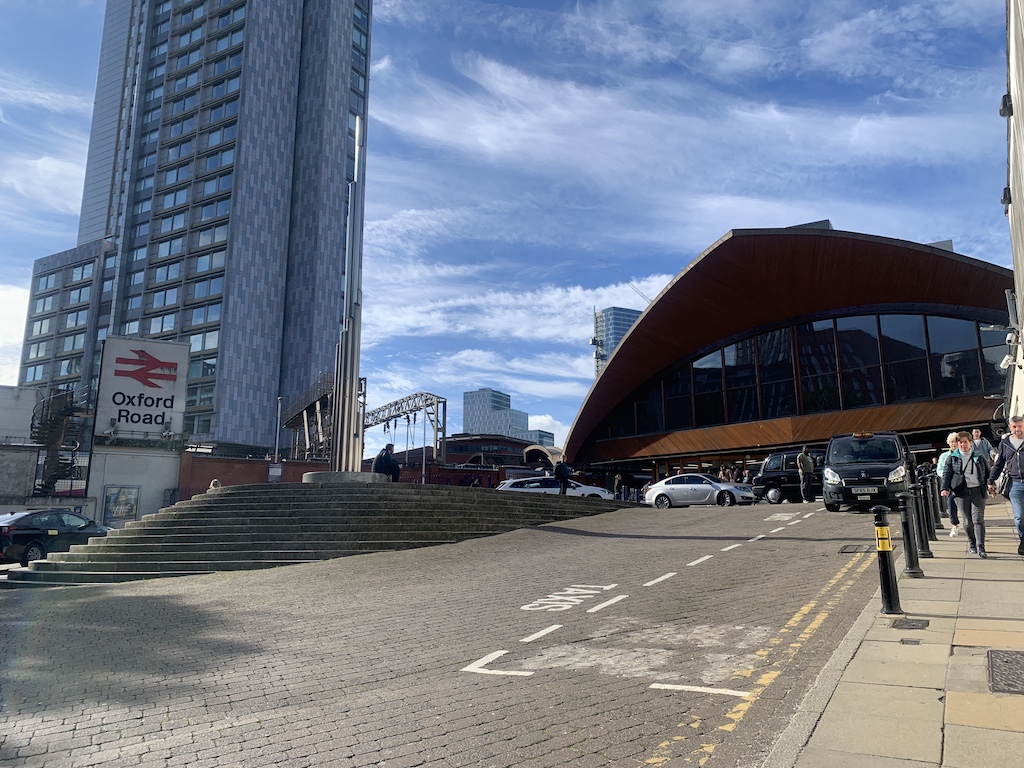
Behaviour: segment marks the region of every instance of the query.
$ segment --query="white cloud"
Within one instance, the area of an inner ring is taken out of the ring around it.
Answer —
[[[41,108],[51,113],[68,113],[89,116],[92,111],[93,101],[91,93],[84,93],[49,82],[30,74],[8,70],[0,69],[0,108],[23,107]]]
[[[13,386],[17,384],[21,357],[23,336],[28,307],[29,289],[20,286],[0,284],[0,328],[4,329],[0,337],[0,385]]]

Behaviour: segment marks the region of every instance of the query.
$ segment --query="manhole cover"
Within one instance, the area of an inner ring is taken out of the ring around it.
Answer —
[[[923,619],[899,618],[892,621],[891,626],[893,628],[905,630],[923,630],[928,628],[930,621]]]
[[[872,550],[872,545],[844,545],[839,552],[843,554],[868,552]]]
[[[989,650],[987,654],[988,658],[990,686],[992,692],[1003,693],[1024,694],[1024,651]]]
[[[900,643],[906,645],[921,645],[921,640],[919,639],[901,638]]]

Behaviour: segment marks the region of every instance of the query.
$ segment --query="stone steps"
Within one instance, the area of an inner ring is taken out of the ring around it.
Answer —
[[[128,580],[274,567],[373,552],[389,551],[448,543],[634,506],[626,502],[457,487],[402,484],[339,483],[232,486],[197,495],[82,545],[8,572],[7,586],[38,586],[119,582]]]

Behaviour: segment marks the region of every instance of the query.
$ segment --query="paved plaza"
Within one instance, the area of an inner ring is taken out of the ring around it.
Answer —
[[[1003,505],[992,505],[989,560],[966,559],[963,537],[937,542],[924,579],[899,581],[906,614],[930,619],[926,630],[893,630],[891,616],[881,616],[871,516],[824,512],[817,504],[741,508],[631,509],[451,545],[354,557],[277,569],[74,588],[0,590],[0,641],[5,649],[0,692],[0,764],[16,766],[573,766],[989,766],[991,762],[955,762],[985,744],[997,749],[1022,737],[1007,726],[1024,697],[987,691],[982,660],[988,647],[1013,648],[1024,620],[1024,601],[1014,587],[1024,575]]]

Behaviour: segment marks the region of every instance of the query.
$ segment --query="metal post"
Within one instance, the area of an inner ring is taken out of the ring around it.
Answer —
[[[933,518],[936,531],[945,530],[941,519],[942,505],[944,500],[940,492],[940,486],[941,482],[937,475],[933,474],[928,477],[927,487],[933,500]]]
[[[280,463],[280,439],[281,427],[282,405],[282,397],[278,395],[277,402],[277,414],[276,433],[275,444],[274,463]]]
[[[875,506],[870,510],[874,515],[877,554],[882,598],[882,614],[901,614],[902,610],[900,605],[892,552],[892,544],[887,519],[888,508],[882,506]]]
[[[913,578],[919,578],[924,576],[924,571],[920,568],[916,538],[916,528],[910,507],[912,494],[905,492],[897,494],[901,521],[901,526],[904,548],[904,557],[905,565],[902,575]]]
[[[910,487],[912,499],[913,517],[916,527],[915,531],[917,536],[918,549],[919,557],[926,558],[932,558],[935,556],[930,549],[929,540],[929,531],[931,534],[931,538],[937,538],[931,525],[925,522],[920,494],[920,485],[915,484]]]
[[[931,516],[931,511],[926,506],[925,501],[924,488],[921,483],[916,483],[911,486],[910,490],[914,493],[916,504],[922,527],[927,536],[928,540],[935,541],[938,539]]]

